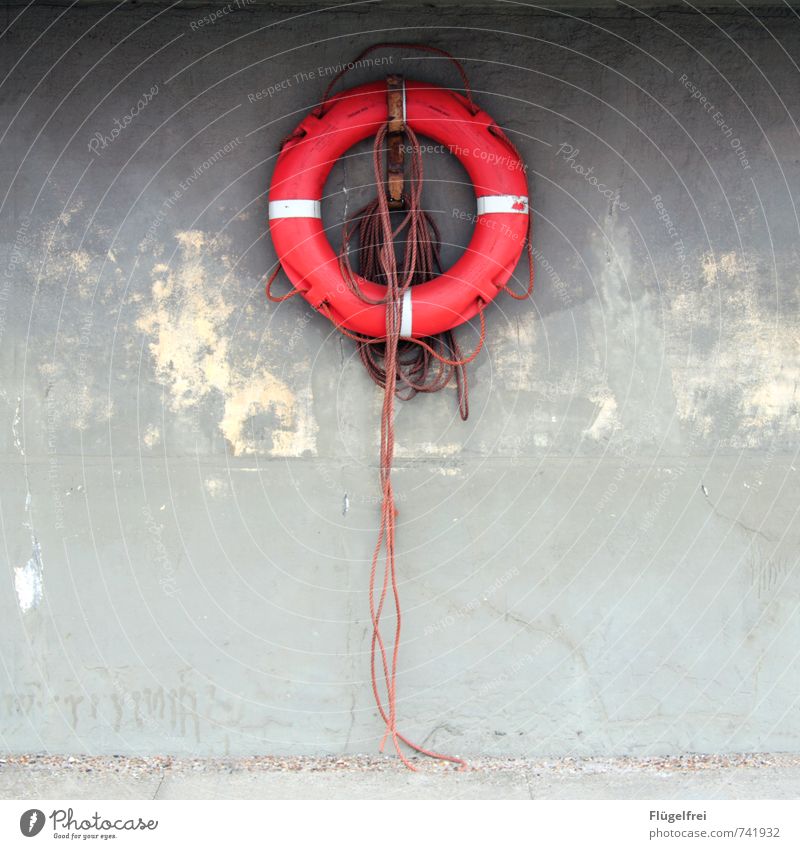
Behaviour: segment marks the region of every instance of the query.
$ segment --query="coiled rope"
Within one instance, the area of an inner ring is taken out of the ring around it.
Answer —
[[[386,304],[386,335],[382,338],[364,337],[338,324],[324,302],[319,308],[345,336],[354,341],[369,376],[383,389],[380,442],[381,524],[370,567],[369,598],[372,627],[370,670],[373,695],[386,729],[380,743],[381,752],[390,737],[400,760],[411,770],[417,770],[402,748],[467,769],[467,763],[461,758],[433,751],[417,744],[398,730],[397,703],[397,675],[402,619],[395,555],[395,540],[397,512],[391,478],[395,446],[394,399],[407,400],[419,393],[437,392],[456,379],[460,417],[466,421],[470,410],[466,367],[479,355],[486,338],[485,304],[479,301],[480,336],[472,353],[464,356],[452,330],[426,339],[400,338],[402,299],[409,287],[426,281],[441,273],[439,231],[431,216],[422,210],[423,162],[419,139],[409,126],[404,127],[410,150],[409,190],[403,195],[404,209],[400,223],[394,228],[389,205],[383,159],[388,123],[377,132],[373,149],[373,167],[378,196],[344,223],[339,265],[350,290],[366,304]],[[371,299],[362,291],[351,263],[351,244],[356,236],[361,277],[386,286],[386,296],[379,300]],[[459,69],[470,105],[474,107],[467,77],[459,62],[443,50],[422,45],[379,44],[362,52],[353,63],[380,47],[404,47],[423,50],[450,58]],[[382,633],[381,622],[390,594],[395,614],[395,626],[390,647]],[[533,259],[530,228],[526,245],[529,264],[528,288],[521,293],[505,292],[517,299],[529,298],[533,289]],[[297,289],[275,297],[270,290],[280,269],[278,265],[266,284],[267,298],[279,303],[297,294]],[[321,113],[340,74],[330,84],[319,107]],[[516,149],[499,128],[490,128],[518,154]],[[398,239],[404,244],[402,260],[398,261],[395,244]],[[378,566],[384,553],[382,578],[378,589]]]

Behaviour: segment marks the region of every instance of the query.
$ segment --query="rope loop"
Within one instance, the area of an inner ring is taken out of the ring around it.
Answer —
[[[533,221],[531,215],[529,222],[528,234],[526,240],[526,250],[528,261],[528,266],[529,276],[527,288],[524,292],[520,293],[514,292],[508,284],[504,287],[504,291],[515,300],[523,301],[530,298],[534,289],[534,258],[532,244]]]

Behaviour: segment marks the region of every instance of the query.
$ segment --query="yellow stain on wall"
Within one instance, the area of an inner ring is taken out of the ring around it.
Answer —
[[[315,453],[317,428],[310,391],[296,390],[270,372],[252,368],[252,363],[241,362],[230,353],[229,321],[237,308],[223,296],[223,279],[232,269],[231,261],[224,253],[222,244],[193,229],[175,234],[179,247],[176,259],[168,265],[160,264],[153,268],[152,301],[142,312],[137,323],[140,330],[150,337],[149,350],[154,362],[157,377],[170,391],[170,407],[177,412],[190,409],[217,391],[224,399],[223,413],[218,425],[235,455],[254,454],[263,449],[263,441],[247,427],[248,420],[261,413],[274,413],[276,423],[271,433],[272,447],[267,454],[277,457],[297,457],[307,453]]]

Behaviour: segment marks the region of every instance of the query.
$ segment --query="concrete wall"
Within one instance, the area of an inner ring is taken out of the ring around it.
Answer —
[[[4,750],[183,754],[373,752],[381,731],[368,682],[367,578],[376,522],[379,397],[347,342],[298,298],[278,307],[264,302],[262,280],[276,258],[265,233],[266,190],[279,140],[317,102],[332,67],[378,39],[425,40],[464,56],[480,103],[509,131],[530,166],[538,282],[532,304],[500,297],[488,312],[489,343],[471,369],[471,419],[458,420],[453,389],[398,405],[396,481],[405,637],[401,654],[400,710],[406,732],[450,751],[504,754],[719,752],[799,749],[798,522],[798,260],[800,23],[790,9],[738,14],[599,12],[588,18],[501,6],[465,11],[357,6],[338,13],[247,8],[198,27],[209,10],[144,7],[13,10],[3,42],[0,307],[1,733]],[[447,157],[430,155],[427,203],[443,226],[450,263],[470,238],[471,189]],[[324,213],[336,245],[342,216],[373,195],[367,145],[331,175]],[[355,72],[353,83],[394,70],[449,85],[454,78],[440,60],[396,57],[393,64]]]

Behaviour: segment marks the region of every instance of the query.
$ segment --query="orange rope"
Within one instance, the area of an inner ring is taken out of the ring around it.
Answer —
[[[273,283],[274,283],[281,269],[280,263],[278,264],[273,272],[268,279],[265,288],[266,297],[273,303],[281,303],[289,299],[299,293],[299,290],[295,288],[283,296],[273,296],[271,291]]]
[[[456,379],[460,417],[465,420],[470,412],[466,366],[478,356],[486,339],[485,303],[478,298],[480,333],[477,345],[470,355],[464,357],[452,331],[424,339],[400,338],[402,302],[406,290],[441,273],[439,232],[431,216],[421,209],[423,177],[422,154],[417,137],[408,126],[404,129],[411,146],[409,190],[403,197],[406,213],[396,229],[392,224],[381,154],[389,125],[384,125],[377,134],[372,155],[378,197],[345,223],[339,263],[344,278],[351,291],[367,304],[386,304],[386,336],[374,339],[351,331],[338,322],[324,301],[319,308],[342,334],[355,342],[368,373],[384,391],[381,420],[380,452],[381,522],[371,562],[369,581],[369,601],[372,630],[370,669],[374,698],[385,727],[379,750],[391,738],[398,756],[409,769],[417,770],[403,750],[403,745],[421,755],[456,764],[462,770],[468,767],[463,759],[424,748],[398,730],[397,703],[397,674],[402,620],[395,556],[396,509],[391,477],[395,446],[394,419],[395,397],[405,400],[420,392],[436,392]],[[388,47],[416,49],[443,56],[454,62],[461,76],[472,114],[478,113],[463,66],[446,51],[425,45],[381,43],[371,46],[352,61],[356,62],[375,50]],[[371,300],[361,289],[349,258],[349,244],[358,230],[360,277],[386,285],[386,297]],[[396,617],[390,650],[381,630],[381,619],[390,594]],[[506,290],[514,299],[523,300],[531,296],[534,282],[531,223],[527,238],[529,281],[524,295]],[[297,288],[282,296],[272,296],[271,289],[279,270],[278,266],[265,285],[268,300],[279,303],[297,295]],[[334,77],[314,113],[320,118],[336,84],[348,67]],[[394,240],[402,234],[406,240],[402,263],[398,263]],[[515,146],[497,126],[488,129],[505,141],[519,157]],[[378,565],[383,551],[384,563],[381,585],[378,593]],[[298,128],[281,143],[304,136],[306,132]]]
[[[457,764],[463,770],[467,764],[460,758],[436,752],[413,742],[397,729],[397,674],[402,618],[395,559],[396,508],[391,479],[391,472],[395,449],[394,407],[398,375],[403,370],[398,355],[400,340],[400,323],[403,294],[414,281],[432,274],[431,251],[426,249],[426,240],[420,236],[424,222],[419,206],[422,181],[422,155],[416,137],[409,133],[412,149],[412,169],[414,177],[407,216],[409,235],[402,268],[398,268],[394,245],[394,235],[379,153],[386,131],[385,126],[376,136],[374,162],[378,194],[372,219],[379,228],[380,239],[372,242],[373,252],[366,258],[369,263],[377,263],[387,287],[386,308],[386,333],[382,350],[383,367],[381,375],[384,391],[381,421],[380,476],[382,500],[380,529],[371,564],[369,586],[370,612],[373,629],[371,645],[371,681],[376,704],[386,727],[380,746],[382,752],[387,739],[391,738],[398,756],[408,768],[416,769],[403,750],[403,744],[419,754]],[[390,660],[381,630],[381,618],[390,590],[396,618]],[[381,551],[385,551],[383,577],[379,597],[376,603],[376,580]],[[379,684],[378,656],[385,690],[385,704]],[[369,346],[360,344],[361,350],[367,350]],[[420,257],[422,269],[416,267]]]
[[[528,259],[529,275],[529,279],[527,289],[522,293],[515,293],[507,283],[503,290],[513,298],[517,300],[527,300],[532,294],[534,286],[534,268],[532,242],[532,217],[529,217],[529,224],[528,233],[526,241],[526,250]]]

